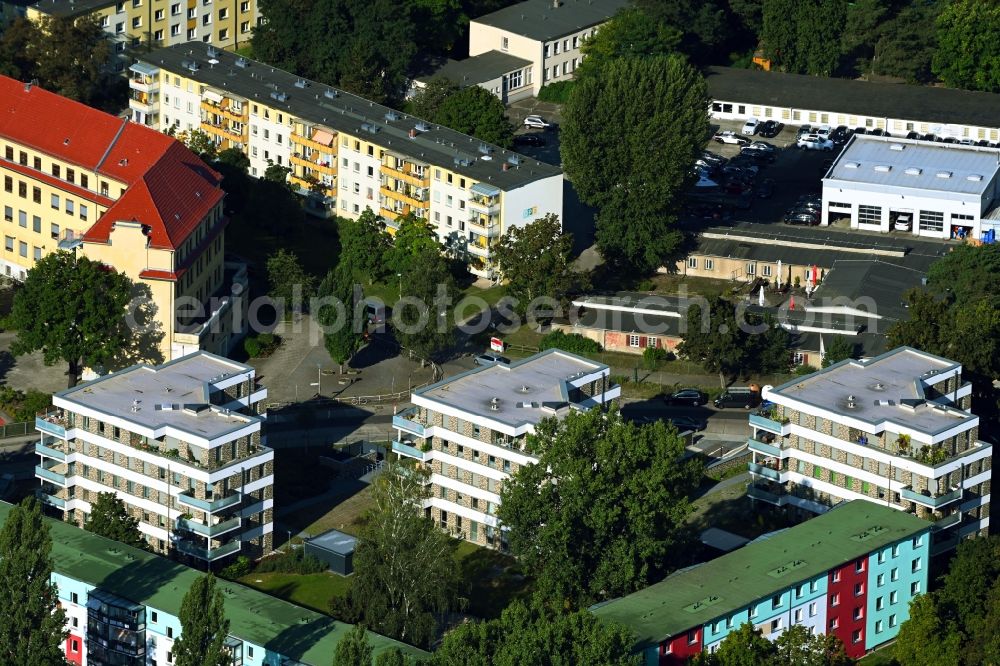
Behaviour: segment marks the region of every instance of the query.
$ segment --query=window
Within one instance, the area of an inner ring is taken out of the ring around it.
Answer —
[[[898,557],[899,553],[899,544],[894,544],[892,547],[892,551],[891,556],[894,558]]]
[[[892,604],[896,604],[898,600],[898,592],[896,591],[891,591],[889,597],[889,603]]]
[[[974,220],[974,216],[970,214],[956,214],[954,213],[950,215],[953,222],[966,221],[970,222]]]
[[[704,262],[704,266],[705,270],[710,270],[708,271],[714,270],[714,260],[712,259],[705,259]]]
[[[517,70],[511,74],[508,78],[508,89],[514,89],[519,88],[523,85],[522,78],[522,70]]]
[[[770,633],[778,632],[781,628],[781,619],[779,618],[771,621],[770,626]]]
[[[763,265],[761,273],[763,277],[771,277],[772,273],[772,266],[768,265]]]
[[[858,220],[859,224],[873,225],[880,226],[881,224],[881,207],[877,206],[863,205],[859,205],[858,210]]]
[[[504,36],[502,37],[501,38],[501,50],[503,51],[507,51],[509,47],[509,41],[508,37]]]
[[[920,571],[922,567],[921,559],[917,558],[912,560],[911,565],[911,572],[915,572]]]
[[[920,591],[920,587],[919,582],[912,582],[911,585],[910,592],[911,596],[916,596]]]
[[[170,32],[171,36],[178,36],[180,33],[180,24],[175,24],[170,26]],[[165,101],[169,104],[169,98]]]
[[[751,262],[746,264],[745,271],[747,275],[755,275],[756,271],[756,264]]]
[[[856,573],[860,573],[864,571],[864,560],[857,560],[855,569]]]
[[[86,221],[88,217],[88,207],[84,204],[80,204],[80,210],[79,215],[80,219]]]
[[[218,15],[219,13],[219,18],[220,20],[224,20],[228,18],[228,8],[224,8],[219,10]]]
[[[943,220],[944,216],[942,212],[934,211],[920,211],[919,220],[919,230],[924,231],[943,232]]]
[[[801,623],[803,615],[802,613],[802,609],[796,609],[794,613],[794,621],[796,624]]]
[[[919,548],[922,546],[923,536],[921,535],[917,535],[919,536],[913,538],[912,541],[913,547],[914,549]]]
[[[228,39],[228,28],[224,29],[219,30],[219,41],[223,41]]]
[[[27,258],[28,255],[27,250],[27,244],[24,242],[19,242],[19,255],[22,257]]]
[[[60,209],[60,197],[56,194],[51,194],[51,208],[58,210]]]
[[[841,576],[840,575],[840,571],[838,570],[833,572],[832,577],[832,582],[836,583],[840,581]]]
[[[693,644],[697,643],[698,639],[698,630],[692,630],[688,632],[688,644]]]
[[[883,609],[884,605],[884,597],[880,596],[876,599],[875,609],[876,611],[880,611]]]
[[[890,581],[894,581],[898,580],[899,575],[898,572],[898,568],[893,568],[890,573]]]
[[[27,228],[27,213],[22,210],[17,212],[19,213],[18,218],[19,226],[23,228]]]
[[[862,630],[854,630],[852,633],[852,642],[857,643],[861,642],[862,638]]]
[[[810,603],[808,609],[808,613],[809,617],[813,617],[816,615],[817,611],[817,605],[815,602],[811,602],[813,603]]]
[[[687,263],[688,267],[691,268],[697,268],[698,266],[698,262],[697,258],[693,257],[689,257]]]
[[[15,239],[10,236],[5,236],[5,249],[8,251],[14,251],[14,245]]]
[[[32,187],[32,201],[35,203],[41,203],[42,199],[41,193],[41,189],[38,187]]]
[[[877,587],[881,587],[883,586],[885,582],[885,578],[884,574],[880,573],[877,577]]]
[[[630,334],[628,340],[629,347],[634,348],[640,348],[640,335]]]
[[[179,3],[176,3],[171,5],[170,10],[171,16],[177,16],[181,14],[180,7],[181,7]]]
[[[833,630],[837,629],[839,627],[839,623],[838,618],[833,618],[830,622],[830,629]]]
[[[875,623],[875,632],[880,634],[883,630],[883,621],[878,619]]]
[[[839,605],[839,594],[835,593],[830,596],[830,604],[831,606],[835,606]]]
[[[889,627],[892,628],[896,626],[897,622],[897,615],[893,614],[889,616],[888,621]]]
[[[163,31],[164,30],[160,29],[154,32],[154,40],[159,41],[163,40]]]
[[[159,9],[154,12],[154,19],[155,21],[159,21],[163,19],[164,17],[164,10],[160,9]]]
[[[42,223],[41,217],[37,216],[32,216],[32,230],[36,233],[41,233]]]
[[[115,32],[116,34],[120,34],[124,33],[124,23],[122,22],[118,22],[117,24],[116,22]]]
[[[772,598],[771,603],[772,609],[776,609],[780,607],[781,605],[781,597],[782,596],[778,595]]]
[[[859,620],[863,618],[863,607],[854,607],[853,616],[853,620]]]
[[[250,23],[247,21],[245,21],[240,24],[241,33],[246,33],[250,32]],[[473,527],[475,527],[475,523],[473,523]]]
[[[9,206],[4,206],[4,220],[8,222],[13,222],[13,208]]]
[[[133,28],[137,28],[141,27],[142,23],[141,17],[136,16],[138,17],[133,17],[132,22],[132,26]]]
[[[12,177],[8,176],[4,176],[4,191],[9,193],[13,193],[13,181]]]

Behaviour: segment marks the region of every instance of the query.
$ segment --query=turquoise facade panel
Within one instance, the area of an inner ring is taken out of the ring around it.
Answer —
[[[865,645],[867,651],[897,637],[900,625],[909,618],[909,604],[914,595],[927,592],[931,537],[928,531],[894,543],[871,553],[868,558],[868,587],[867,591]]]

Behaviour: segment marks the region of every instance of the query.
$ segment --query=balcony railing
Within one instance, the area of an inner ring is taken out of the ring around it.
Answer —
[[[418,422],[412,419],[417,413],[417,408],[410,408],[393,416],[393,426],[402,430],[421,437],[425,437],[425,426]]]
[[[936,530],[941,530],[949,528],[962,522],[962,511],[955,511],[955,512],[933,523],[933,528]]]
[[[749,421],[750,425],[782,436],[790,433],[790,426],[788,422],[783,423],[776,420],[760,414],[749,414]]]
[[[65,474],[57,472],[42,465],[35,465],[35,476],[44,479],[61,486],[66,486],[66,481]]]
[[[194,497],[191,493],[193,491],[187,491],[177,496],[180,503],[204,511],[211,513],[219,511],[236,505],[241,502],[243,497],[242,493],[235,491],[225,497],[210,499],[202,499]]]
[[[424,461],[425,453],[410,443],[393,440],[392,443],[392,450],[401,455],[419,460]]]
[[[181,540],[176,543],[177,550],[184,553],[200,559],[209,561],[221,558],[241,550],[241,542],[237,540],[228,543],[214,549],[210,549],[198,546],[185,540]]]
[[[37,499],[41,502],[60,509],[65,509],[65,500],[56,496],[50,494],[41,489],[37,489],[35,493]]]
[[[763,476],[775,481],[780,481],[780,476],[781,472],[764,465],[750,462],[752,463],[748,463],[748,469],[751,473]]]
[[[760,500],[779,505],[781,504],[781,496],[771,492],[762,489],[753,485],[749,485],[747,491],[747,496],[753,499]]]
[[[207,525],[191,519],[185,518],[179,518],[177,521],[178,528],[185,529],[203,536],[214,537],[224,534],[240,527],[242,519],[238,516],[216,524]]]
[[[902,498],[911,501],[934,508],[939,508],[962,498],[963,490],[959,489],[953,490],[947,493],[936,496],[924,495],[909,488],[904,488],[899,491]]]
[[[35,429],[65,439],[68,423],[62,410],[55,409],[40,413],[36,415],[35,424]]]
[[[782,454],[782,449],[778,446],[762,442],[752,438],[747,439],[748,448],[752,451],[775,457],[780,457]]]
[[[66,457],[66,452],[55,447],[54,443],[50,441],[48,446],[44,441],[35,444],[35,452],[38,454],[61,461],[65,461]]]

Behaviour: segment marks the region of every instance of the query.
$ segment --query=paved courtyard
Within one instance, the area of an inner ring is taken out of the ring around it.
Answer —
[[[67,388],[66,364],[61,362],[49,367],[44,364],[41,352],[15,357],[10,353],[10,347],[16,337],[16,331],[0,331],[0,384],[4,384],[23,391],[34,390],[50,393]]]

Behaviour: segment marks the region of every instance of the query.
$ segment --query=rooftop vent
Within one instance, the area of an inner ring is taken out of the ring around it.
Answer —
[[[360,129],[369,133],[374,134],[378,133],[380,130],[379,126],[373,123],[366,122],[361,125]]]
[[[331,89],[324,90],[324,97],[331,99],[335,99],[339,96],[339,92],[335,90]]]
[[[457,156],[453,159],[453,163],[457,166],[467,167],[472,165],[473,160],[459,156]]]
[[[518,389],[520,393],[524,394],[528,393],[532,390],[529,386],[525,385],[521,385]]]
[[[415,124],[415,129],[419,132],[427,132],[431,130],[430,124],[424,121],[420,121]]]
[[[847,395],[846,407],[849,409],[855,409],[857,406],[856,399],[854,395]]]
[[[391,122],[398,121],[400,118],[399,114],[393,110],[390,110],[385,113],[384,117],[387,122]]]
[[[499,411],[501,402],[499,398],[494,397],[489,400],[489,407],[491,411]]]
[[[882,173],[887,173],[891,171],[891,165],[874,165],[874,171]]]
[[[307,88],[309,86],[309,82],[304,79],[300,78],[295,81],[294,85],[298,88],[303,89]]]
[[[287,101],[288,97],[287,93],[276,91],[270,92],[270,97],[275,100],[281,102]]]
[[[980,182],[983,180],[983,176],[979,174],[970,174],[965,178],[969,181],[976,182]]]
[[[844,164],[844,167],[850,169],[857,169],[860,167],[860,163],[858,162],[849,161]]]
[[[905,147],[903,144],[902,144],[892,143],[894,144],[890,144],[890,150],[897,151],[903,151]]]
[[[937,178],[946,179],[950,179],[952,176],[952,172],[948,171],[939,171],[935,174]]]
[[[918,167],[909,167],[904,170],[907,175],[917,176],[921,175],[922,169]]]
[[[187,65],[187,69],[192,72],[197,72],[200,68],[200,66],[198,62],[194,61],[190,61]]]
[[[880,382],[876,382],[872,387],[873,390],[877,391],[881,391],[885,390],[885,388],[884,384]]]
[[[507,161],[512,165],[516,166],[521,164],[522,160],[521,156],[514,154],[509,156]]]
[[[249,66],[250,62],[247,58],[243,57],[238,57],[235,63],[239,68],[245,68]]]
[[[207,49],[207,56],[210,58],[215,58],[218,56],[218,52],[216,48],[215,47],[210,45]]]
[[[489,145],[485,143],[481,143],[478,148],[479,153],[486,155],[493,153],[493,148]]]

